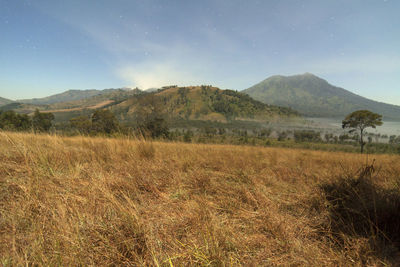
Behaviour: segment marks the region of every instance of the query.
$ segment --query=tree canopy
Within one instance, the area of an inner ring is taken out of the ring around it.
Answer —
[[[31,127],[31,120],[29,116],[25,114],[19,114],[11,110],[10,111],[0,112],[0,129],[18,131],[22,131],[29,130]]]
[[[52,125],[52,121],[53,121],[55,117],[54,116],[52,113],[42,113],[37,109],[36,109],[32,118],[32,125],[34,130],[36,131],[45,132],[49,131]]]
[[[93,113],[91,118],[92,128],[94,130],[97,132],[101,132],[105,133],[110,134],[119,130],[119,123],[116,117],[110,110],[104,109],[102,110],[97,110]]]
[[[342,129],[349,128],[351,133],[358,130],[360,134],[360,140],[359,140],[361,147],[361,153],[363,153],[363,150],[365,143],[363,139],[364,130],[369,127],[376,128],[376,126],[379,126],[383,124],[382,119],[382,115],[375,113],[372,112],[368,110],[358,110],[346,116],[346,117],[342,122]]]

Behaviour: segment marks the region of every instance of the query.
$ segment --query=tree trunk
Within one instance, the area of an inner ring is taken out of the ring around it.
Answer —
[[[361,151],[361,155],[363,153],[364,149],[363,133],[363,129],[361,129],[360,134],[360,139]]]

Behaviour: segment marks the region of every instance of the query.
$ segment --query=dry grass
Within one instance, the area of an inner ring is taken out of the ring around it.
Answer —
[[[354,154],[222,145],[203,145],[168,143],[144,143],[135,140],[74,137],[70,138],[16,133],[0,133],[0,260],[3,265],[52,265],[75,266],[80,265],[171,266],[194,265],[231,266],[260,266],[283,265],[308,266],[389,265],[395,262],[396,244],[386,242],[381,246],[392,246],[390,252],[382,253],[370,241],[377,236],[358,235],[340,229],[333,222],[333,203],[324,188],[354,176],[365,161],[365,156]],[[375,186],[393,193],[399,191],[400,156],[375,155],[377,171],[372,178]]]

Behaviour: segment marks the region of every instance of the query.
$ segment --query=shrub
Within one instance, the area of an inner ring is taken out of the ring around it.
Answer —
[[[333,236],[335,241],[342,245],[344,236],[362,237],[368,239],[372,247],[371,250],[386,255],[400,248],[400,192],[397,190],[387,190],[377,185],[373,182],[372,175],[375,170],[373,164],[361,169],[358,177],[342,178],[335,182],[324,184],[320,187],[327,201],[329,214],[329,222],[324,232],[329,231]]]

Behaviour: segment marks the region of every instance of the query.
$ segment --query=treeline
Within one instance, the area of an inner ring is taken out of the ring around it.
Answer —
[[[11,131],[27,131],[32,130],[38,132],[48,132],[52,126],[52,122],[54,119],[54,115],[51,113],[42,113],[36,110],[32,116],[25,114],[19,114],[14,111],[10,110],[11,111],[0,111],[0,129]]]
[[[270,128],[247,130],[249,129],[229,129],[218,127],[206,127],[201,128],[183,129],[176,129],[170,132],[169,140],[193,143],[235,144],[238,145],[273,146],[277,147],[300,148],[332,151],[359,152],[358,140],[359,136],[355,135],[342,134],[338,136],[328,133],[323,135],[321,132],[310,130],[274,130]],[[370,140],[366,145],[366,151],[369,153],[383,153],[400,154],[400,143],[375,143]]]
[[[359,135],[342,134],[338,136],[328,133],[324,134],[311,130],[275,130],[271,128],[254,128],[250,130],[245,128],[227,128],[222,125],[218,127],[205,126],[201,127],[193,127],[189,129],[171,129],[164,112],[160,110],[157,99],[147,99],[135,113],[134,125],[121,124],[114,113],[108,109],[98,110],[89,115],[72,118],[66,125],[53,125],[54,115],[50,113],[44,113],[37,110],[31,116],[8,111],[0,112],[0,129],[11,131],[24,131],[47,132],[53,130],[63,134],[72,135],[80,134],[93,136],[98,135],[130,135],[153,139],[159,139],[191,143],[211,143],[264,146],[291,147],[338,151],[357,152]],[[389,139],[387,143],[379,143],[376,135],[369,135],[368,142],[366,148],[369,153],[400,153],[400,136],[378,136]]]
[[[145,105],[139,110],[137,110],[133,126],[128,126],[120,123],[114,113],[107,109],[97,110],[89,116],[81,116],[70,119],[69,124],[64,127],[64,131],[88,135],[110,135],[117,134],[141,136],[147,138],[169,138],[169,129],[167,121],[163,114],[155,108],[147,110]],[[153,108],[156,106],[154,102]]]

